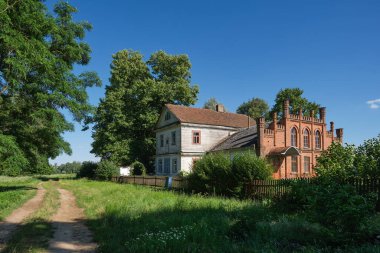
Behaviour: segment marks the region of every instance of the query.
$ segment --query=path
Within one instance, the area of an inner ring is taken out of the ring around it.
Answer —
[[[36,196],[26,202],[19,208],[12,212],[4,221],[0,222],[0,250],[4,248],[6,242],[10,239],[12,234],[22,222],[26,218],[36,211],[40,206],[43,201],[46,190],[39,184]]]
[[[57,253],[82,252],[91,253],[96,251],[97,245],[92,242],[92,237],[91,233],[85,225],[84,222],[85,217],[83,210],[77,206],[74,195],[69,191],[62,189],[57,189],[60,193],[60,200],[61,204],[59,210],[52,218],[53,226],[55,230],[53,239],[50,242],[48,252]]]

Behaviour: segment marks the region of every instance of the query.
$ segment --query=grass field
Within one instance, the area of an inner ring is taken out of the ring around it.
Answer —
[[[10,214],[13,210],[20,206],[29,199],[35,195],[36,191],[36,186],[40,181],[34,178],[30,177],[8,177],[0,176],[0,221]]]
[[[318,224],[309,223],[301,217],[277,214],[263,204],[227,199],[183,195],[165,191],[156,191],[149,188],[130,185],[123,185],[107,182],[100,182],[81,180],[69,180],[62,183],[63,187],[73,191],[80,206],[85,208],[89,226],[94,233],[95,239],[100,244],[100,252],[333,252],[380,252],[380,247],[369,243],[364,243],[360,246],[347,245],[339,248],[323,245],[324,231]]]

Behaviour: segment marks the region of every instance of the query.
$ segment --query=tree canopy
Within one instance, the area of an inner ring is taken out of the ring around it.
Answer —
[[[309,100],[302,96],[304,91],[299,88],[286,88],[281,90],[276,94],[275,104],[272,108],[270,114],[272,115],[274,111],[281,117],[283,113],[283,104],[285,100],[289,100],[289,107],[290,113],[294,114],[298,114],[300,108],[302,108],[302,111],[305,116],[310,116],[313,109],[315,113],[315,117],[319,116],[318,115],[320,105],[314,102],[310,102]]]
[[[204,103],[203,107],[204,109],[208,109],[216,111],[216,105],[220,104],[220,103],[216,98],[212,97],[210,98]],[[225,107],[224,109],[226,111],[227,111]]]
[[[269,117],[269,107],[265,100],[258,98],[253,98],[243,103],[238,107],[236,112],[240,114],[244,114],[249,116],[254,119],[258,118],[263,116],[267,118]]]
[[[113,60],[111,66],[111,72],[110,85],[106,87],[106,93],[105,98],[101,100],[93,119],[94,125],[92,152],[101,157],[110,159],[120,165],[128,165],[136,160],[141,162],[148,168],[152,168],[151,164],[152,158],[155,153],[155,137],[154,128],[163,107],[166,103],[178,104],[187,106],[196,103],[199,88],[190,84],[191,78],[190,70],[191,65],[187,55],[171,55],[161,51],[155,53],[145,62],[142,55],[138,52],[130,50],[122,50],[113,55]]]
[[[45,173],[52,169],[48,165],[48,158],[54,158],[63,152],[71,154],[70,145],[61,137],[63,132],[73,130],[73,125],[64,118],[63,110],[71,113],[75,121],[84,122],[92,110],[88,100],[86,88],[95,85],[100,85],[100,80],[94,72],[85,72],[78,75],[73,73],[74,65],[87,65],[90,59],[90,46],[83,41],[86,32],[92,28],[88,22],[74,22],[71,15],[77,11],[74,7],[65,2],[59,2],[55,5],[53,13],[49,13],[42,1],[28,0],[19,1],[15,0],[6,1],[0,0],[0,134],[11,137],[22,152],[21,153],[28,161],[28,166],[24,166],[24,172],[35,173]]]

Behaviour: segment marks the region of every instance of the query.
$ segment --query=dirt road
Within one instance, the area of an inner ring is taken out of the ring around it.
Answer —
[[[60,193],[60,207],[57,213],[52,218],[53,226],[55,231],[53,238],[50,242],[48,252],[58,253],[75,252],[85,252],[87,253],[96,251],[97,245],[92,242],[92,237],[91,233],[85,225],[84,223],[85,217],[82,209],[77,206],[74,195],[69,191],[62,189],[57,189]]]

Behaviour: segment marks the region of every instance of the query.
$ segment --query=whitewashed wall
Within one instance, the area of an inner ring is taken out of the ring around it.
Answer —
[[[163,129],[156,132],[156,155],[158,155],[168,153],[176,153],[180,152],[181,137],[181,133],[180,128],[177,124],[176,126],[171,126],[173,127]],[[172,145],[172,132],[176,132],[176,140],[175,145]],[[160,145],[160,136],[163,135],[164,137],[164,145],[162,148]],[[167,138],[169,141],[168,146],[166,143]]]

